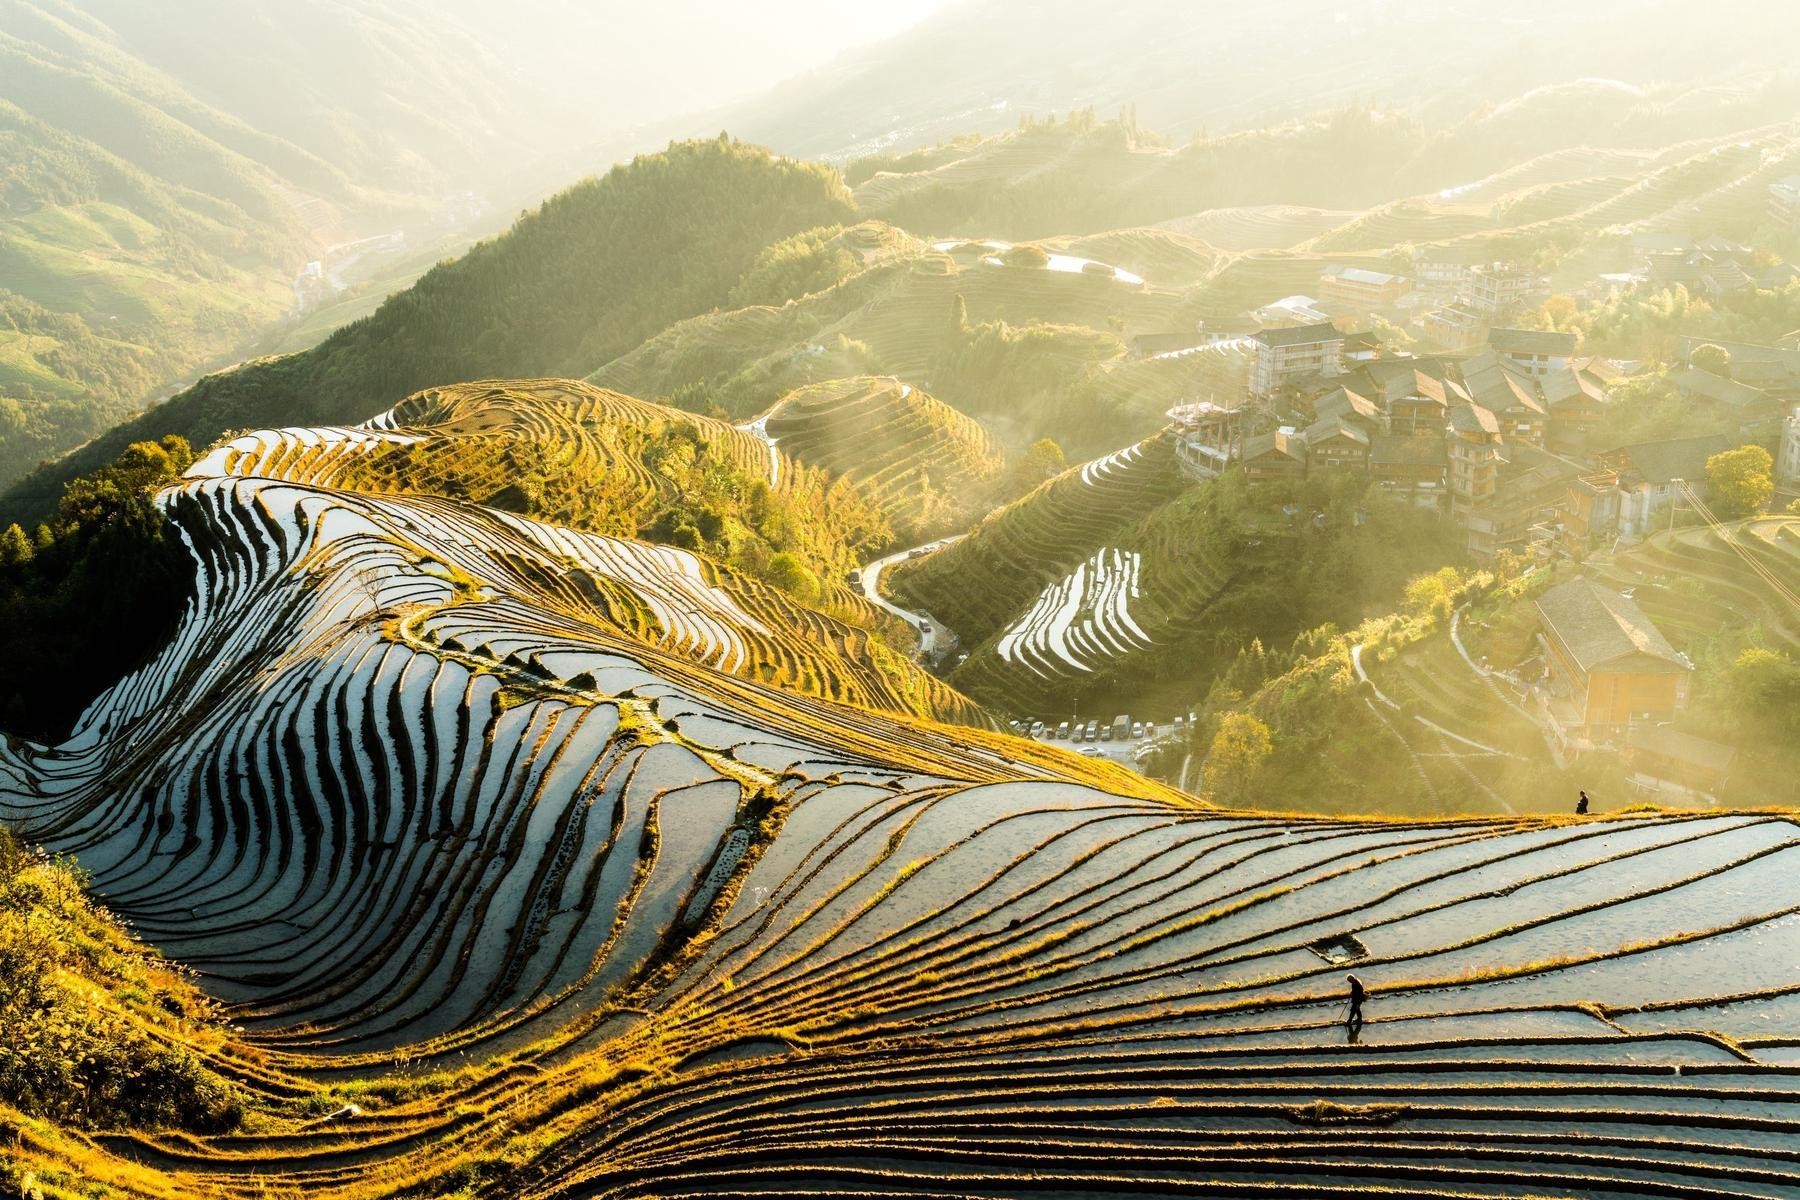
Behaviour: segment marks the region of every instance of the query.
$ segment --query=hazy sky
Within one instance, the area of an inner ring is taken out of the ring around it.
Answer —
[[[626,86],[606,89],[608,106],[631,119],[678,116],[756,94],[826,62],[844,50],[889,37],[952,5],[956,0],[525,0],[515,6],[493,0],[457,0],[456,7],[470,24],[485,28],[492,41],[532,43],[537,54],[588,64],[595,82],[609,78]]]

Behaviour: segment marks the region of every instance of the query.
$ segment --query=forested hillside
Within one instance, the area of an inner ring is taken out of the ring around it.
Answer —
[[[852,211],[849,196],[832,172],[723,139],[674,145],[572,187],[520,219],[511,231],[437,267],[370,317],[344,328],[312,350],[214,375],[12,490],[11,516],[33,516],[52,503],[62,480],[102,464],[130,442],[177,433],[203,445],[229,429],[307,421],[341,422],[365,419],[425,386],[471,379],[583,374],[669,324],[722,303],[767,244],[797,232],[842,221]]]

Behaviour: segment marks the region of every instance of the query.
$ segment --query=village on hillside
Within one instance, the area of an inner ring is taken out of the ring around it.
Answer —
[[[1248,360],[1244,391],[1181,403],[1167,412],[1180,469],[1198,481],[1237,471],[1252,485],[1347,473],[1450,520],[1472,560],[1577,564],[1575,576],[1538,598],[1534,657],[1527,672],[1491,673],[1514,689],[1558,758],[1596,751],[1620,757],[1645,795],[1712,799],[1725,787],[1736,752],[1732,746],[1672,729],[1684,707],[1695,667],[1634,600],[1634,589],[1593,569],[1660,532],[1747,515],[1718,500],[1718,487],[1767,455],[1770,513],[1800,504],[1800,328],[1768,343],[1677,337],[1666,370],[1687,425],[1641,441],[1607,436],[1608,406],[1656,365],[1584,352],[1578,332],[1555,319],[1623,295],[1683,292],[1706,301],[1786,288],[1800,272],[1765,249],[1713,236],[1682,238],[1644,231],[1626,236],[1630,269],[1596,275],[1577,288],[1554,291],[1547,275],[1523,262],[1483,261],[1442,249],[1413,249],[1410,275],[1331,265],[1320,276],[1317,295],[1284,296],[1231,321],[1203,322],[1194,337],[1151,335],[1138,350],[1163,353],[1182,340],[1241,346]],[[1800,175],[1768,185],[1768,228],[1800,232]]]

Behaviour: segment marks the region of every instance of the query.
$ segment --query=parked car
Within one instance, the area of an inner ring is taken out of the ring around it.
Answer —
[[[1034,721],[1030,727],[1030,735],[1033,739],[1042,737],[1044,730],[1044,725],[1042,721]]]
[[[1141,722],[1134,722],[1131,733],[1132,739],[1140,739],[1144,736],[1145,730],[1145,725]]]
[[[918,625],[918,630],[923,635],[931,634],[932,628],[929,622],[925,620],[921,620]]]
[[[860,569],[852,569],[848,575],[848,582],[852,587],[860,586],[861,582],[861,573]]]
[[[1114,740],[1126,740],[1130,733],[1131,723],[1128,714],[1121,714],[1115,717],[1111,725],[1111,735]]]
[[[1173,721],[1173,727],[1175,734],[1179,735],[1184,732],[1184,719],[1181,715],[1177,715]]]
[[[1057,726],[1055,737],[1059,740],[1067,740],[1069,735],[1069,730],[1070,724],[1066,719]]]
[[[1115,727],[1110,724],[1101,728],[1099,732],[1099,740],[1105,742],[1109,742],[1113,740]]]
[[[1085,746],[1078,752],[1085,756],[1097,757],[1104,753],[1096,746]]]
[[[1092,742],[1098,740],[1099,725],[1097,720],[1090,720],[1085,727],[1085,741]]]

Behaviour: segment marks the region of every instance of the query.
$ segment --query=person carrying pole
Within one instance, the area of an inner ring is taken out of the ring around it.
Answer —
[[[1346,1028],[1353,1040],[1359,1033],[1364,1022],[1363,1006],[1367,995],[1366,988],[1359,978],[1352,974],[1347,976],[1349,995],[1349,1007],[1346,1019]]]

